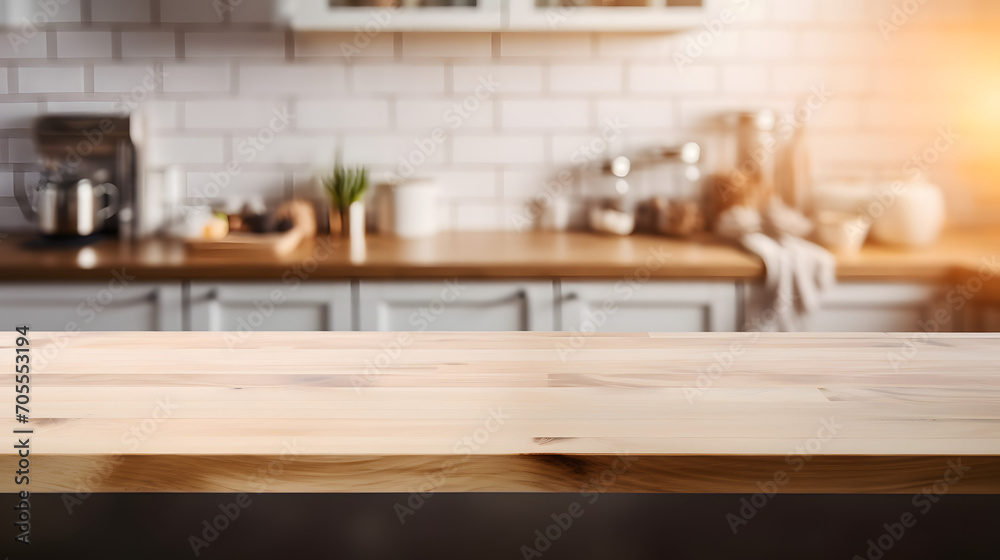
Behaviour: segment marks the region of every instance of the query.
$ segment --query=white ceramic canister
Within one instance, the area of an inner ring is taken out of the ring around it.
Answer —
[[[913,181],[891,184],[876,191],[874,204],[880,205],[883,210],[880,215],[873,215],[871,235],[874,240],[881,243],[911,247],[924,247],[937,241],[945,223],[946,213],[944,196],[940,188],[924,180],[918,179]]]
[[[413,179],[398,183],[387,183],[379,185],[377,213],[378,232],[405,238],[417,238],[433,236],[438,232],[437,217],[438,186],[433,179]]]

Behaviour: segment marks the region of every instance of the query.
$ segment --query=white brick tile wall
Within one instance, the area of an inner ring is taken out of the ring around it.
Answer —
[[[56,35],[56,49],[59,54],[59,58],[111,58],[111,35],[107,33],[96,33],[89,31],[58,31]]]
[[[228,13],[231,21],[235,23],[264,23],[273,22],[278,11],[278,3],[274,0],[242,0],[238,1],[223,2],[222,11]]]
[[[91,0],[91,21],[98,22],[148,22],[152,20],[151,0]]]
[[[203,198],[213,199],[212,194],[216,192],[221,194],[215,200],[235,199],[234,202],[245,201],[250,198],[262,197],[265,201],[282,198],[284,194],[285,175],[280,172],[241,171],[237,173],[228,173],[222,168],[213,172],[191,172],[187,174],[188,197],[198,200]]]
[[[166,32],[143,31],[145,32],[122,32],[122,57],[167,57],[172,58],[176,55],[175,38],[175,33]]]
[[[110,58],[112,54],[112,44],[111,35],[105,32],[77,31],[58,31],[56,35],[57,52],[60,58]]]
[[[231,88],[231,65],[224,62],[218,63],[183,62],[181,63],[167,63],[163,65],[163,91],[171,93],[184,92],[228,92]]]
[[[619,64],[604,64],[593,62],[586,63],[566,64],[553,64],[549,69],[549,90],[554,93],[595,92],[620,92],[623,88],[623,66]]]
[[[309,64],[260,65],[256,64],[241,64],[239,88],[240,93],[257,94],[255,93],[302,95],[326,93],[340,93],[346,91],[346,70],[343,64]]]
[[[474,57],[489,58],[492,54],[492,35],[488,33],[410,33],[402,36],[402,53],[404,57]]]
[[[296,109],[296,115],[299,128],[303,130],[346,129],[356,130],[387,129],[389,122],[389,101],[382,99],[348,99],[332,100],[325,98],[309,98],[298,101]]]
[[[81,22],[81,0],[62,0],[53,3],[47,0],[29,0],[28,10],[32,15],[30,19],[46,22],[58,23]]]
[[[571,129],[587,128],[590,124],[590,115],[589,104],[586,100],[568,99],[566,100],[514,100],[501,102],[501,120],[503,128],[520,129],[558,128]]]
[[[484,82],[489,83],[491,79],[499,84],[496,88],[499,93],[537,93],[542,91],[544,86],[543,67],[539,64],[464,64],[459,62],[454,65],[452,71],[454,91],[460,93],[474,92],[478,89],[484,91]]]
[[[99,64],[94,66],[94,91],[100,93],[130,92],[136,87],[142,87],[145,78],[149,75],[155,75],[155,69],[150,65],[118,64]]]
[[[18,69],[19,93],[68,93],[84,91],[84,68],[80,67],[23,67]]]
[[[377,57],[392,57],[394,53],[394,33],[381,33],[373,35],[362,33],[324,32],[304,32],[296,33],[294,41],[296,57],[334,57],[347,59]]]
[[[588,34],[566,33],[503,33],[500,39],[501,57],[512,57],[551,58],[557,57],[590,58],[593,50],[592,36]]]
[[[806,118],[816,173],[840,175],[859,169],[895,169],[930,141],[939,126],[961,127],[964,141],[936,165],[932,178],[940,178],[959,212],[984,212],[981,201],[1000,201],[990,190],[998,178],[977,170],[993,170],[996,130],[988,71],[1000,57],[1000,9],[983,0],[926,3],[910,22],[885,39],[876,22],[888,14],[893,0],[754,0],[745,11],[727,0],[711,5],[705,19],[711,21],[722,7],[732,8],[735,18],[716,38],[702,26],[678,33],[411,33],[297,32],[286,42],[286,30],[263,25],[274,0],[243,0],[221,18],[210,0],[88,0],[93,24],[60,23],[20,43],[0,40],[0,157],[3,165],[31,166],[36,161],[26,130],[39,112],[116,111],[117,101],[143,80],[145,67],[164,67],[164,85],[141,106],[150,119],[152,166],[181,164],[196,184],[227,176],[228,185],[219,196],[287,196],[293,181],[297,192],[317,194],[309,179],[317,168],[328,169],[339,150],[348,163],[369,164],[378,179],[388,172],[437,177],[444,191],[440,212],[447,228],[511,228],[510,218],[561,169],[578,169],[581,152],[595,153],[595,166],[610,154],[695,139],[705,143],[706,173],[728,158],[722,114],[764,107],[791,112],[818,87],[832,96]],[[276,108],[287,104],[293,116],[283,131],[268,131]],[[609,118],[627,127],[609,146],[602,136]],[[57,17],[70,23],[81,20],[80,1],[73,0]],[[3,182],[12,169],[0,166],[0,213],[12,203]],[[232,157],[245,164],[241,172],[229,177],[223,164]],[[113,44],[120,33],[121,61],[111,60]],[[638,178],[637,192],[655,192]],[[483,81],[497,83],[494,92],[483,91]],[[479,105],[456,111],[455,102]]]
[[[184,33],[185,53],[187,57],[285,57],[284,35],[279,32],[263,31],[261,32],[236,32],[230,33],[206,32]]]
[[[148,156],[151,165],[192,164],[217,164],[222,165],[224,160],[223,137],[204,137],[161,134],[150,138],[148,144]]]
[[[216,99],[218,100],[188,101],[184,103],[184,127],[194,130],[216,130],[222,132],[232,130],[245,130],[258,131],[264,128],[283,128],[287,130],[294,125],[294,118],[287,124],[276,120],[287,110],[287,104],[281,101],[271,101],[240,99]]]
[[[542,137],[529,135],[519,136],[477,135],[460,133],[453,136],[452,161],[457,164],[470,163],[515,164],[528,163],[543,163],[545,159],[545,148]]]
[[[480,101],[474,95],[465,98],[399,99],[395,103],[396,127],[403,129],[432,129],[438,127],[450,130],[461,129],[475,129],[492,128],[494,124],[494,103],[488,100]]]
[[[5,34],[6,40],[0,40],[0,59],[30,59],[45,58],[47,55],[47,32],[38,32],[30,37],[22,34]]]
[[[352,66],[350,71],[353,79],[353,89],[355,93],[429,92],[443,92],[445,88],[445,73],[443,64],[410,64],[400,65],[357,63]]]
[[[654,64],[641,63],[631,65],[628,72],[628,85],[629,91],[644,93],[710,93],[718,90],[718,68],[714,65],[699,63],[681,67],[672,63],[664,63]]]
[[[37,103],[19,102],[10,103],[6,102],[0,102],[0,128],[5,129],[21,129],[30,128],[32,120],[39,112],[39,108]]]

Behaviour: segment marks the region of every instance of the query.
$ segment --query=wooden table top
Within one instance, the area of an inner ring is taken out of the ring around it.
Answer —
[[[15,423],[14,375],[5,374],[8,389],[1,392],[0,469],[9,474],[17,471],[16,438],[30,437],[30,488],[16,487],[13,476],[0,476],[0,493],[26,489],[44,492],[407,492],[424,487],[440,491],[578,491],[602,479],[609,492],[754,492],[776,480],[781,492],[913,493],[946,477],[956,493],[1000,493],[1000,334],[780,334],[366,333],[31,333],[30,423]],[[0,340],[2,361],[15,362],[14,332]],[[12,433],[27,428],[29,436]]]
[[[25,237],[11,236],[0,242],[0,281],[69,280],[107,280],[112,271],[123,269],[143,280],[198,279],[277,280],[288,274],[315,279],[376,278],[435,278],[459,276],[469,278],[621,278],[634,275],[640,269],[658,279],[751,279],[763,276],[764,270],[761,260],[737,247],[707,237],[688,241],[648,235],[617,237],[583,233],[447,232],[430,239],[407,240],[371,235],[355,246],[339,238],[321,237],[282,258],[189,255],[180,243],[156,240],[131,245],[109,240],[84,249],[32,250],[24,248]],[[1000,231],[994,230],[950,231],[933,247],[910,251],[875,245],[866,246],[859,255],[840,258],[838,272],[840,279],[949,281],[977,271],[984,259],[997,258]],[[653,256],[656,266],[647,266]]]

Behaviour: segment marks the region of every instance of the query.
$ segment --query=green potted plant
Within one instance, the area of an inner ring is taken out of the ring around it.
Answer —
[[[331,199],[330,224],[332,233],[339,231],[342,236],[359,237],[364,236],[365,228],[365,211],[363,197],[369,186],[369,179],[367,167],[359,166],[348,168],[339,163],[334,166],[333,174],[322,178],[322,183]]]

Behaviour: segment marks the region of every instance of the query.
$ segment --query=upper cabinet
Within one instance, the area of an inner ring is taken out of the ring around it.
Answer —
[[[705,4],[713,0],[283,0],[282,11],[294,29],[351,31],[371,35],[384,31],[536,31],[664,31],[684,29],[698,25],[705,16]]]

